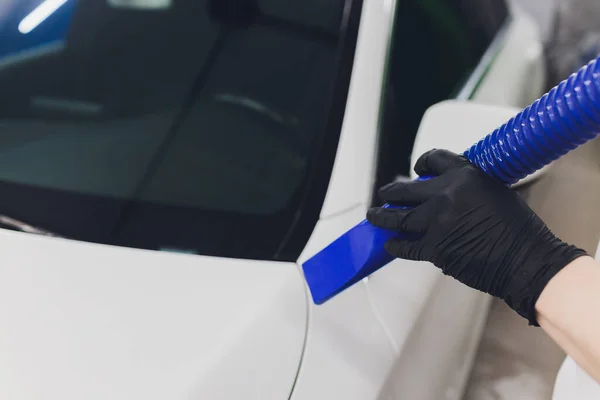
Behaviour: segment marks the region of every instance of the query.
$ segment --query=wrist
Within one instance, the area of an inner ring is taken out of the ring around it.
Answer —
[[[546,320],[550,322],[562,319],[565,313],[571,313],[572,309],[569,303],[577,302],[577,298],[582,291],[589,283],[590,272],[596,272],[589,268],[597,269],[594,259],[589,256],[585,255],[574,260],[567,265],[562,269],[553,277],[549,281],[542,291],[535,305],[535,309],[538,321]]]
[[[584,251],[575,247],[562,242],[555,237],[548,231],[546,235],[552,235],[544,245],[529,253],[527,258],[523,259],[518,263],[519,269],[513,274],[514,278],[508,296],[504,298],[508,305],[529,321],[530,325],[539,326],[537,318],[538,314],[536,306],[542,293],[546,288],[551,280],[574,261],[587,255]]]

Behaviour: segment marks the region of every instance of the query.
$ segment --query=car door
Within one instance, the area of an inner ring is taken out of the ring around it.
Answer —
[[[398,4],[396,24],[382,113],[378,164],[375,188],[396,178],[409,179],[412,147],[419,124],[426,109],[433,104],[448,98],[470,99],[498,105],[523,106],[541,93],[544,76],[540,43],[534,23],[518,9],[511,10],[503,0],[480,2],[402,2]],[[457,399],[462,395],[485,322],[490,299],[444,276],[430,264],[397,260],[369,277],[367,285],[374,304],[390,334],[397,353],[396,363],[379,398],[399,398],[424,400]]]

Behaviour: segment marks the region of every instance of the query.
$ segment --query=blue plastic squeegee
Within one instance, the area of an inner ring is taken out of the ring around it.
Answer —
[[[600,57],[558,85],[545,95],[466,151],[464,155],[475,165],[496,179],[507,184],[512,184],[531,174],[582,144],[596,137],[600,131]],[[376,228],[365,220],[347,232],[303,264],[305,277],[315,303],[321,304],[389,263],[393,258],[384,249],[385,242],[392,237],[399,236],[397,232]]]

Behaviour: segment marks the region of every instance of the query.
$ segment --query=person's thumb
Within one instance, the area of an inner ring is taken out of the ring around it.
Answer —
[[[438,176],[442,175],[447,171],[469,162],[465,158],[447,150],[433,149],[422,155],[417,161],[414,168],[415,172],[421,177],[434,176]]]

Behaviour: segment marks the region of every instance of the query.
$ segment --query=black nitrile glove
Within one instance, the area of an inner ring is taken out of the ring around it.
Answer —
[[[410,233],[415,240],[392,239],[386,243],[386,250],[395,257],[413,260],[432,262],[446,274],[475,289],[485,292],[502,299],[519,314],[529,320],[530,324],[537,326],[535,305],[539,296],[552,277],[576,258],[585,255],[584,251],[564,243],[553,235],[544,223],[529,207],[519,195],[490,177],[473,165],[465,158],[445,150],[433,150],[420,157],[414,169],[421,176],[434,176],[431,180],[389,184],[378,191],[383,200],[393,205],[415,207],[411,209],[374,208],[369,211],[367,217],[370,223],[381,228]]]

